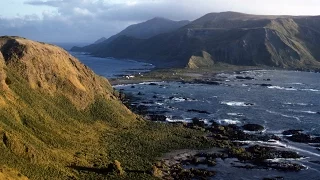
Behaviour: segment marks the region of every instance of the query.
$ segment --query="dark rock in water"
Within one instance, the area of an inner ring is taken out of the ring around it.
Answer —
[[[148,107],[144,105],[139,105],[135,107],[133,107],[133,110],[139,114],[146,114],[148,110]]]
[[[163,179],[207,179],[210,177],[214,176],[216,173],[213,171],[202,169],[194,169],[196,168],[186,169],[182,168],[181,165],[175,165],[174,167],[170,167],[170,172],[169,170],[170,176],[169,174],[170,178],[163,177],[165,178]]]
[[[299,133],[295,134],[291,135],[293,136],[288,137],[286,137],[290,140],[295,142],[308,143],[312,141],[312,139],[310,135],[302,133]]]
[[[148,85],[155,86],[159,84],[153,83],[149,83]]]
[[[201,84],[214,85],[220,85],[220,83],[215,81],[209,80],[202,80],[198,79],[193,81],[195,83]]]
[[[154,104],[156,102],[152,101],[142,101],[141,104],[150,105]]]
[[[287,131],[283,131],[282,134],[285,135],[290,135],[299,134],[304,130],[285,130]]]
[[[317,112],[317,114],[320,114],[320,112]]]
[[[135,86],[131,86],[131,88],[135,88]]]
[[[272,84],[261,84],[262,87],[268,87],[272,86]]]
[[[304,143],[320,143],[320,137],[312,137],[312,136],[308,134],[302,133],[302,130],[287,130],[289,131],[285,131],[284,130],[283,135],[292,135],[286,138],[288,139],[295,142]]]
[[[147,116],[149,120],[154,121],[159,121],[163,122],[166,121],[166,116],[162,115],[149,115]]]
[[[284,180],[284,177],[279,177],[281,176],[277,177],[273,177],[269,178],[270,177],[266,178],[263,178],[263,180]]]
[[[204,121],[198,118],[194,118],[193,117],[192,122],[194,126],[205,127],[206,125]]]
[[[165,114],[169,112],[170,111],[162,110],[158,110],[160,111],[154,111],[148,113],[150,114]]]
[[[314,137],[312,141],[312,143],[320,143],[320,137]]]
[[[189,110],[186,111],[189,112],[193,112],[205,114],[211,114],[209,112],[200,110],[193,109],[189,109]]]
[[[137,95],[144,95],[144,94],[140,92],[139,91]]]
[[[260,125],[256,124],[247,124],[243,126],[242,126],[244,130],[251,131],[263,131],[264,129],[264,127]]]
[[[261,163],[265,161],[266,159],[285,158],[292,158],[296,159],[297,158],[301,158],[301,156],[295,152],[289,151],[282,151],[275,149],[277,148],[262,146],[256,145],[245,148],[239,147],[234,147],[230,149],[229,148],[229,153],[231,156],[232,157],[234,156],[242,160],[248,161],[252,161],[257,163]]]
[[[295,152],[289,151],[281,151],[276,149],[276,148],[262,146],[257,145],[246,148],[247,153],[248,152],[252,154],[248,157],[252,159],[252,160],[259,161],[263,161],[267,159],[284,158],[292,158],[296,159],[297,158],[301,158],[301,156]]]
[[[287,162],[279,162],[273,163],[269,162],[271,163],[267,163],[267,167],[273,168],[278,170],[287,171],[299,171],[305,169],[305,167],[300,164],[293,163]]]
[[[315,148],[319,151],[320,151],[320,148]]]
[[[254,106],[256,104],[252,103],[243,103],[247,106]]]
[[[253,80],[255,78],[251,77],[247,77],[249,76],[245,77],[241,76],[236,76],[236,79],[247,80]]]
[[[158,98],[155,94],[153,97],[154,98],[156,98],[154,99]]]
[[[271,79],[267,78],[269,79],[262,79],[265,81],[271,81]]]
[[[181,162],[185,165],[206,165],[210,167],[212,167],[216,165],[216,163],[215,159],[217,158],[221,158],[226,155],[224,154],[220,154],[212,153],[214,154],[204,153],[201,153],[194,155],[190,157],[186,160],[185,160]]]

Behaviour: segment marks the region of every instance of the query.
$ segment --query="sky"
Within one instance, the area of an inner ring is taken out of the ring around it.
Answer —
[[[283,15],[320,15],[320,0],[0,0],[0,36],[7,35],[16,35],[39,41],[55,43],[67,43],[71,42],[78,43],[90,43],[102,37],[108,37],[119,32],[129,25],[145,21],[154,17],[162,17],[174,20],[194,20],[208,13],[213,12],[233,11],[254,14]]]

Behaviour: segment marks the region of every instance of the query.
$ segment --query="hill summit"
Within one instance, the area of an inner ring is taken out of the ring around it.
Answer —
[[[87,51],[99,51],[99,50],[103,51],[103,47],[106,46],[118,38],[129,37],[140,39],[147,39],[160,34],[171,32],[180,28],[188,24],[190,22],[185,20],[183,21],[175,21],[164,18],[159,17],[155,17],[155,18],[148,20],[144,22],[131,25],[126,28],[120,32],[102,41],[100,39],[94,43],[94,44],[83,47],[84,48],[78,47],[74,47],[70,50],[75,51],[80,51],[78,52]]]
[[[53,45],[33,41],[18,37],[7,37],[0,37],[0,166],[0,177],[6,178],[17,177],[19,173],[22,180],[28,177],[32,179],[66,179],[76,175],[68,166],[75,164],[82,166],[89,166],[94,157],[106,151],[106,145],[101,141],[102,133],[113,128],[126,127],[137,122],[136,116],[121,103],[107,80],[94,74],[91,70],[61,48]]]

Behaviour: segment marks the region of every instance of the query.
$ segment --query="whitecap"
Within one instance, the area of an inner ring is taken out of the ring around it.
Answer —
[[[283,148],[287,150],[288,149],[292,150],[296,152],[300,152],[315,156],[320,157],[320,154],[315,153],[310,151],[293,146],[279,141],[277,140],[274,140],[266,142],[264,141],[236,141],[234,142],[246,143],[244,144],[259,145],[272,147],[279,148]],[[301,159],[303,158],[298,158]]]
[[[303,103],[297,103],[297,105],[303,106],[307,106],[309,104]],[[311,103],[311,105],[312,105],[312,104]]]
[[[222,101],[221,104],[231,106],[236,106],[243,107],[252,106],[255,104],[251,103],[242,102],[232,101]]]
[[[159,85],[164,83],[164,81],[158,82],[160,81],[152,81],[154,82],[151,81],[149,82],[142,82],[138,84],[140,85],[144,85],[155,84]]]
[[[174,119],[170,117],[167,117],[166,120],[168,122],[191,122],[191,120],[183,119]]]
[[[116,88],[125,87],[138,85],[140,84],[116,84],[118,85],[114,85],[111,87]]]
[[[291,161],[295,161],[300,160],[300,161],[308,158],[302,157],[300,158],[278,158],[270,159],[266,159],[266,161],[271,162],[276,162]],[[301,165],[305,168],[307,167],[305,165]]]
[[[286,102],[282,104],[287,105],[296,105],[303,106],[307,106],[310,104],[304,103],[296,103]],[[311,103],[310,105],[312,105]]]
[[[240,124],[241,122],[239,120],[227,119],[220,119],[222,120],[218,120],[216,121],[220,124],[226,125],[225,124],[229,125],[227,124],[234,124],[232,125],[236,124]]]
[[[176,97],[172,98],[173,101],[178,102],[182,102],[186,101],[186,99],[181,97]]]
[[[288,88],[277,86],[269,86],[266,88],[272,89],[285,90],[291,91],[295,91],[298,89],[292,88]]]
[[[295,110],[291,110],[290,108],[290,111],[298,113],[302,113],[311,114],[317,114],[318,112],[307,110],[301,110],[303,111]]]
[[[272,114],[279,115],[283,117],[296,119],[297,121],[301,122],[300,118],[296,116],[292,116],[280,113],[274,111],[266,110],[267,112]]]
[[[234,116],[243,117],[245,115],[241,113],[227,113],[228,116]]]
[[[314,89],[300,89],[303,91],[317,92],[320,92],[320,90]]]

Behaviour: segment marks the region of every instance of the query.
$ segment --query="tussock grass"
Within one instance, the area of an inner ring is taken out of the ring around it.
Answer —
[[[200,148],[207,147],[210,143],[202,141],[203,132],[187,129],[180,125],[173,125],[150,122],[146,122],[126,108],[118,99],[120,95],[114,91],[107,80],[97,76],[90,70],[61,49],[50,45],[33,42],[22,38],[5,37],[0,39],[0,155],[0,179],[6,178],[11,179],[68,179],[149,179],[153,178],[149,172],[152,168],[152,165],[162,153],[175,149],[186,148]],[[109,163],[119,162],[123,171],[120,175],[109,171]],[[5,48],[1,47],[5,44]]]

